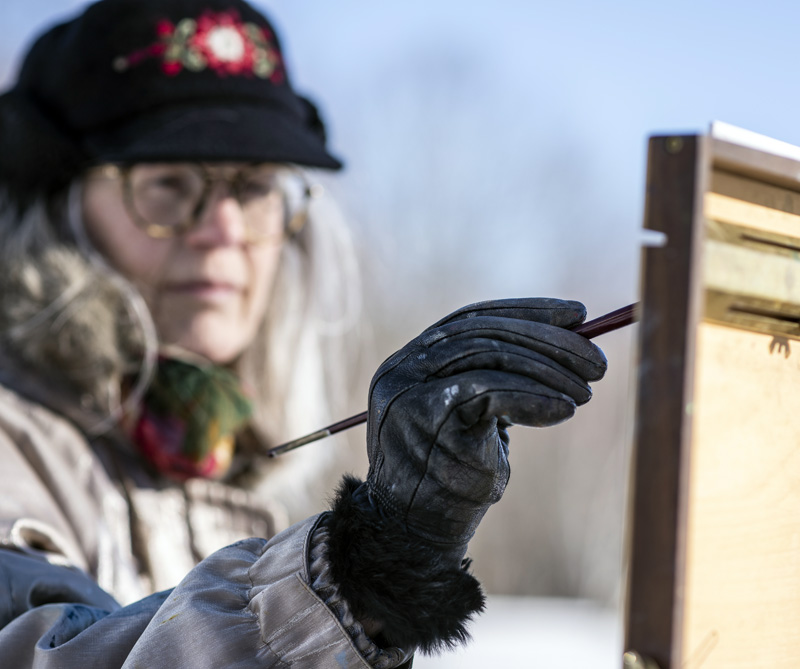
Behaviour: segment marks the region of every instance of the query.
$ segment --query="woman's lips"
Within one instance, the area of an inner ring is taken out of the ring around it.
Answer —
[[[167,283],[164,287],[165,291],[172,294],[184,296],[201,300],[215,302],[223,301],[239,296],[242,291],[240,287],[235,284],[223,281],[192,280],[194,281],[186,281]]]

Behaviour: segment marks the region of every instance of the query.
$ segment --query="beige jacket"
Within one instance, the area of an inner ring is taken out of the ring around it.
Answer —
[[[138,465],[135,457],[105,443],[90,444],[72,423],[0,386],[0,667],[192,667],[399,667],[410,657],[398,648],[382,649],[371,642],[339,596],[326,559],[325,513],[280,531],[285,517],[277,506],[257,502],[247,491],[200,479],[183,486],[156,484]],[[175,586],[171,591],[148,593]]]

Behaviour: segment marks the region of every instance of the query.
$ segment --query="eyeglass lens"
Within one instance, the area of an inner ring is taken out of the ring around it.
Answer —
[[[202,214],[202,210],[217,192],[215,185],[220,182],[226,183],[228,190],[239,202],[249,231],[256,236],[275,235],[275,216],[284,216],[284,225],[305,206],[307,187],[301,176],[289,170],[271,165],[253,166],[225,173],[203,169],[195,164],[136,164],[127,173],[129,199],[136,215],[149,226],[154,226],[172,235],[192,226]]]

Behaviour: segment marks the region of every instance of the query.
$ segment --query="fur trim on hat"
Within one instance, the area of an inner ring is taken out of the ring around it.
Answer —
[[[383,517],[371,506],[359,480],[345,475],[337,492],[328,521],[329,538],[329,555],[333,576],[358,619],[378,621],[383,624],[382,635],[389,644],[401,647],[417,647],[423,652],[429,653],[453,647],[468,640],[467,622],[484,609],[485,599],[478,582],[468,571],[470,560],[464,560],[461,569],[442,565],[435,549],[408,535],[401,521]]]

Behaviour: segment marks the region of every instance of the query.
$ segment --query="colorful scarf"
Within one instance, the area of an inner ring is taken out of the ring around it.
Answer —
[[[173,479],[184,480],[194,477],[221,478],[229,469],[232,462],[236,433],[246,424],[252,413],[251,401],[244,394],[238,377],[230,370],[210,364],[204,365],[171,358],[160,358],[155,376],[144,397],[131,429],[132,439],[143,457],[160,472]]]

